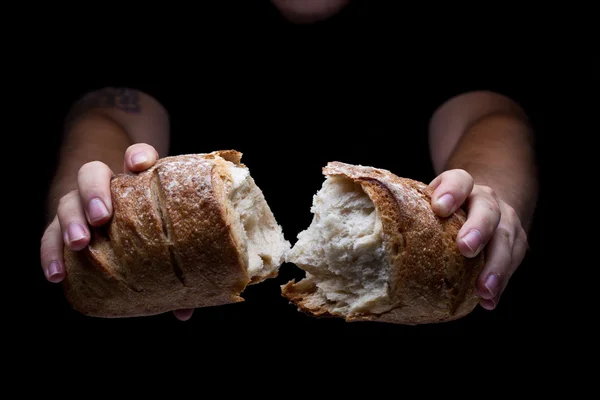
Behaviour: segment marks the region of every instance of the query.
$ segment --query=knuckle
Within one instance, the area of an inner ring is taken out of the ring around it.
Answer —
[[[40,259],[43,261],[50,261],[50,260],[58,258],[59,248],[56,246],[48,245],[46,245],[41,247],[40,252]]]
[[[473,180],[470,174],[463,170],[456,169],[452,170],[446,171],[440,175],[442,182],[445,191],[448,191],[452,193],[461,197],[464,195],[468,195],[472,189],[473,184]]]
[[[452,181],[459,180],[470,179],[471,177],[469,173],[466,170],[462,169],[452,169],[446,171],[442,173],[442,175],[449,179],[454,180]]]
[[[490,197],[495,197],[495,193],[493,189],[489,186],[485,185],[480,185],[479,187],[481,191],[487,195],[492,196]]]
[[[520,228],[515,239],[515,240],[520,242],[521,243],[521,247],[526,251],[529,246],[528,237],[527,233],[525,232],[523,228]]]
[[[481,215],[478,219],[478,225],[484,227],[489,225],[490,223],[489,216],[485,215]]]
[[[501,212],[501,208],[499,204],[496,201],[490,200],[488,202],[488,207],[491,213],[498,216],[498,218],[500,218]]]
[[[529,241],[528,240],[528,236],[526,232],[523,228],[524,227],[520,227],[519,232],[519,237],[525,242]]]
[[[53,231],[46,234],[42,237],[40,248],[40,258],[42,261],[46,261],[57,258],[61,249],[59,244],[63,244],[60,238],[56,238],[57,233]]]
[[[61,197],[59,200],[57,208],[57,213],[60,214],[61,214],[61,210],[62,210],[65,208],[69,201],[69,197],[65,195],[66,196]]]
[[[56,229],[50,227],[46,229],[46,230],[42,236],[40,244],[42,249],[43,251],[43,249],[48,247],[48,244],[51,239],[51,237]]]
[[[455,171],[457,175],[460,179],[468,181],[472,181],[473,179],[470,173],[463,169],[456,169]]]
[[[520,220],[517,213],[515,209],[509,206],[507,206],[507,208],[505,211],[509,220],[514,221],[518,221]]]
[[[99,161],[90,161],[92,162],[88,162],[81,166],[78,172],[78,176],[81,177],[82,175],[86,175],[95,171],[102,170],[106,168],[109,168],[103,162]]]
[[[504,241],[508,242],[508,243],[512,242],[511,238],[512,238],[511,230],[509,228],[506,224],[500,223],[497,227],[495,232]]]
[[[95,162],[98,164],[92,164],[90,163],[80,169],[78,177],[78,183],[80,191],[84,198],[87,198],[95,193],[98,194],[106,193],[109,189],[110,175],[111,175],[109,167],[100,162]]]
[[[514,274],[521,264],[523,262],[524,256],[523,254],[519,255],[515,255],[511,254],[511,261],[509,267],[508,274],[508,278],[512,277],[513,273]]]
[[[449,175],[450,176],[452,172],[453,171],[447,170],[440,173],[436,179],[440,179],[442,182],[448,179]]]
[[[498,207],[490,203],[489,208],[482,207],[477,213],[477,215],[474,220],[475,224],[480,227],[483,232],[489,232],[490,235],[493,231],[497,229],[501,219],[500,214],[494,207]]]
[[[138,143],[130,145],[127,149],[126,148],[125,155],[126,157],[137,151],[141,145]]]
[[[88,201],[93,197],[97,195],[101,196],[106,193],[110,191],[110,185],[109,181],[95,180],[87,183],[85,187],[85,193],[84,198]]]
[[[68,193],[59,199],[57,210],[57,214],[61,215],[62,214],[64,213],[66,209],[70,208],[70,205],[79,198],[79,191],[77,190],[73,190]]]
[[[493,219],[488,215],[483,215],[479,218],[478,223],[480,228],[479,229],[482,233],[489,234],[493,232],[495,227],[495,223]]]
[[[153,148],[151,145],[141,142],[143,143],[136,143],[131,145],[127,148],[126,153],[127,154],[131,153],[131,152],[143,150],[143,151],[147,150],[151,152],[153,152]]]

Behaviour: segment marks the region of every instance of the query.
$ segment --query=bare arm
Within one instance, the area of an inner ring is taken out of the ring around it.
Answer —
[[[504,96],[490,92],[471,92],[451,99],[437,110],[431,119],[429,137],[432,162],[437,174],[449,169],[464,169],[474,178],[474,183],[491,187],[499,197],[513,207],[519,216],[526,230],[530,225],[538,194],[538,185],[535,158],[533,132],[522,109],[512,100]]]
[[[65,245],[76,252],[87,246],[91,237],[90,226],[104,225],[112,216],[112,202],[110,190],[110,181],[113,174],[125,171],[139,171],[147,168],[155,163],[159,153],[166,154],[169,140],[169,122],[167,113],[157,101],[144,93],[129,89],[106,88],[86,95],[73,105],[65,120],[64,134],[55,175],[50,187],[46,204],[49,223],[41,239],[40,256],[43,271],[48,281],[56,283],[62,281],[65,273],[63,251]],[[144,155],[141,160],[136,155]]]
[[[94,161],[101,161],[116,173],[123,171],[123,157],[127,148],[134,143],[141,142],[151,144],[161,156],[167,155],[169,143],[169,117],[164,107],[149,95],[132,89],[120,88],[105,88],[87,94],[76,102],[65,119],[64,136],[61,146],[57,170],[49,191],[47,209],[50,219],[54,217],[60,198],[77,187],[77,178],[79,170],[84,164]]]
[[[456,97],[443,104],[434,114],[431,120],[429,136],[431,157],[437,176],[430,185],[434,188],[432,207],[442,216],[454,211],[464,204],[467,211],[467,220],[457,236],[457,245],[464,256],[471,257],[485,250],[486,265],[477,282],[478,292],[482,299],[480,304],[489,311],[496,307],[509,280],[524,258],[528,245],[527,236],[537,202],[538,192],[537,168],[535,158],[534,133],[523,110],[510,98],[491,92],[471,92]]]
[[[50,188],[47,206],[50,222],[41,240],[40,257],[43,271],[48,281],[55,283],[62,282],[66,273],[63,250],[65,245],[75,252],[87,247],[91,238],[90,226],[100,226],[108,222],[112,214],[112,201],[110,189],[110,180],[115,173],[143,171],[153,165],[159,157],[167,155],[169,144],[169,119],[166,110],[155,99],[144,93],[135,90],[122,88],[107,88],[87,94],[75,103],[66,118],[63,142],[60,151],[58,168]],[[190,318],[193,310],[177,310],[174,316],[183,320]]]

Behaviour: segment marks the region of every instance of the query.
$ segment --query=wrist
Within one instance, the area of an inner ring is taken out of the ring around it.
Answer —
[[[533,132],[527,122],[520,116],[504,113],[495,113],[482,118],[470,126],[464,134],[447,163],[446,169],[463,169],[471,175],[475,184],[492,188],[498,198],[516,211],[525,229],[529,226],[537,202],[538,190],[537,169],[535,161],[535,152],[533,138]]]
[[[528,232],[537,202],[538,193],[537,182],[534,175],[526,175],[514,170],[510,171],[505,168],[492,165],[471,163],[467,164],[462,164],[461,168],[468,172],[473,178],[474,185],[491,188],[497,199],[507,205],[515,211],[521,222],[523,229]]]
[[[77,180],[79,169],[88,162],[100,161],[107,165],[115,174],[123,171],[123,159],[126,149],[133,143],[126,131],[115,121],[109,117],[93,113],[87,114],[69,122],[65,129],[64,140],[60,150],[59,162],[55,174],[48,191],[48,196],[46,209],[50,220],[54,217],[59,202],[62,197],[71,191],[77,189]]]

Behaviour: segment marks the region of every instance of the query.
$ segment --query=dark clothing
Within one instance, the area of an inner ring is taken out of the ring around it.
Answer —
[[[244,153],[242,161],[249,167],[256,182],[263,191],[288,240],[295,244],[297,234],[310,225],[312,197],[320,187],[323,180],[320,169],[330,160],[385,168],[401,176],[428,182],[435,177],[431,164],[427,137],[429,121],[434,111],[445,101],[459,94],[474,90],[491,90],[507,95],[523,105],[527,111],[535,109],[535,99],[528,94],[535,90],[528,80],[535,71],[533,66],[519,56],[500,52],[495,46],[489,54],[481,54],[479,45],[459,42],[460,46],[417,44],[424,37],[374,35],[364,38],[360,18],[345,23],[342,16],[338,20],[308,28],[294,28],[274,23],[262,38],[238,35],[225,46],[220,41],[214,50],[206,47],[212,39],[203,37],[194,48],[182,48],[188,57],[197,57],[193,61],[157,56],[157,62],[168,64],[169,73],[158,74],[155,66],[129,68],[133,73],[108,78],[82,86],[76,95],[105,86],[122,86],[136,88],[154,96],[169,112],[171,124],[170,154],[198,153],[224,149],[235,149]],[[231,316],[231,324],[257,320],[259,324],[319,324],[311,319],[306,320],[280,298],[279,285],[298,275],[298,269],[285,265],[278,279],[248,289],[244,296],[249,302],[241,307],[199,310],[196,318],[201,325],[203,318],[219,320],[221,312]],[[362,325],[337,324],[340,329],[361,329]]]

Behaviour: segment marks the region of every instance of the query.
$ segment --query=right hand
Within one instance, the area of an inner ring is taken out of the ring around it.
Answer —
[[[53,283],[60,283],[65,277],[64,257],[63,250],[65,245],[73,251],[79,251],[87,247],[90,241],[90,226],[98,227],[105,224],[111,219],[112,211],[110,184],[111,179],[114,175],[113,171],[105,164],[99,161],[94,161],[85,164],[79,169],[77,179],[77,189],[73,190],[62,197],[59,202],[56,216],[45,231],[41,241],[41,249],[40,253],[42,269],[47,280]],[[141,143],[132,145],[126,150],[124,160],[124,172],[141,172],[155,164],[159,157],[157,152],[151,145]],[[177,310],[174,315],[182,321],[191,318],[192,310]]]

